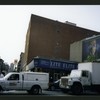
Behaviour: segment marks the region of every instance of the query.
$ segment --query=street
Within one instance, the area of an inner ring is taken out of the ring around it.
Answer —
[[[3,100],[7,99],[6,100],[10,99],[15,100],[15,99],[20,100],[31,100],[29,99],[36,100],[42,100],[40,99],[47,100],[67,100],[74,99],[81,100],[79,99],[83,100],[85,99],[86,100],[93,99],[94,98],[96,100],[100,100],[100,95],[96,93],[92,92],[88,93],[90,92],[88,92],[82,95],[72,95],[67,93],[63,93],[63,92],[59,90],[57,91],[45,91],[43,90],[42,94],[38,95],[30,95],[25,91],[6,91],[0,94],[0,98],[1,100],[5,99]]]
[[[40,93],[38,96],[74,96],[76,95],[72,95],[71,93],[64,93],[60,90],[51,91],[47,90],[43,90],[41,95]],[[10,91],[5,91],[1,93],[0,92],[0,96],[7,95],[24,95],[31,96],[25,91],[17,91],[14,90]],[[80,96],[100,96],[100,94],[99,94],[95,92],[91,92],[87,91],[81,95],[77,95]],[[35,95],[30,95],[33,96]]]

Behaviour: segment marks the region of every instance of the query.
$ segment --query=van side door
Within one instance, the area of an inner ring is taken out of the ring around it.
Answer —
[[[90,85],[91,81],[90,83],[90,75],[89,71],[82,71],[82,79],[81,80],[83,85],[88,85],[86,86]]]

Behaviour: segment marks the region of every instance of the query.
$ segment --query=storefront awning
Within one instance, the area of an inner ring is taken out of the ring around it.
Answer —
[[[35,58],[34,61],[34,67],[48,68],[53,69],[64,70],[68,70],[77,69],[78,62],[77,64],[77,62],[67,61],[53,60],[49,59]]]

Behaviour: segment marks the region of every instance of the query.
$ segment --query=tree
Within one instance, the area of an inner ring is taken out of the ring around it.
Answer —
[[[94,56],[90,55],[87,57],[87,62],[92,62],[96,61],[96,58]]]

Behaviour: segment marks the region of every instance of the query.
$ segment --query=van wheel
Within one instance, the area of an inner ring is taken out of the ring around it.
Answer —
[[[83,92],[83,90],[81,84],[74,84],[72,87],[72,93],[77,95],[78,94],[82,94]]]
[[[40,87],[36,86],[34,86],[33,88],[32,86],[31,93],[32,94],[39,95],[37,94],[42,93],[42,89]]]

